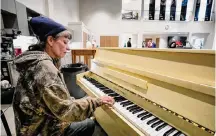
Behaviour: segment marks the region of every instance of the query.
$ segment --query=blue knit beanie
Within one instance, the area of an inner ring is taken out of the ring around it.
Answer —
[[[30,25],[34,33],[39,37],[40,41],[46,41],[47,37],[50,36],[54,36],[61,32],[66,30],[66,28],[62,25],[56,22],[51,19],[45,17],[39,16],[40,17],[35,17],[30,20]]]

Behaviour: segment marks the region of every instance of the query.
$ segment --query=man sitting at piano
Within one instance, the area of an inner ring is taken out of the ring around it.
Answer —
[[[111,106],[115,103],[113,97],[106,96],[99,98],[94,98],[88,97],[76,100],[72,97],[70,95],[58,69],[56,67],[56,61],[65,56],[68,47],[68,43],[71,38],[70,32],[65,29],[65,27],[48,18],[42,17],[35,17],[30,20],[30,24],[34,33],[39,37],[39,43],[29,47],[29,50],[18,56],[15,60],[16,67],[20,74],[14,96],[13,106],[15,117],[16,131],[17,135],[28,136],[35,136],[39,135],[46,136],[58,136],[62,135],[69,136],[88,136],[93,134],[94,130],[94,121],[88,118],[90,117],[96,108],[104,104]]]

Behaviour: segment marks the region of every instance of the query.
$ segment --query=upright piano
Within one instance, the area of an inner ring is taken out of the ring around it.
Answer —
[[[215,133],[215,52],[212,50],[198,50],[176,49],[140,49],[100,48],[96,50],[95,58],[92,59],[90,71],[77,75],[77,84],[89,95],[95,97],[106,95],[113,96],[116,102],[113,107],[102,106],[96,110],[94,114],[98,122],[109,136],[213,136]]]

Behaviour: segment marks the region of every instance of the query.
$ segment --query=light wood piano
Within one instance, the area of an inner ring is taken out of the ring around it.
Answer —
[[[92,62],[90,71],[77,75],[77,83],[89,96],[98,97],[105,95],[113,96],[116,101],[113,107],[109,108],[105,106],[98,108],[95,112],[95,116],[98,122],[103,128],[109,136],[213,136],[215,133],[215,52],[212,50],[196,50],[174,49],[140,49],[100,48],[96,50],[95,57]]]

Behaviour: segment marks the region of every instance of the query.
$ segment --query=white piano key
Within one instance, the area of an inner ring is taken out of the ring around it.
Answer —
[[[155,132],[154,130],[152,134],[151,132],[151,136],[158,136],[165,131],[169,130],[171,127],[172,129],[172,127],[168,125],[169,126],[167,126],[162,129],[158,131],[155,130]]]
[[[147,124],[148,120],[146,123],[146,130],[145,128],[146,133],[150,134],[150,132],[151,132],[156,128],[152,128],[151,126],[153,123],[149,125]],[[153,117],[152,119],[154,119]],[[155,122],[157,122],[156,120]],[[155,118],[156,118],[156,117],[155,116]],[[150,120],[151,120],[151,119],[150,118]]]
[[[131,117],[132,121],[134,118],[134,120],[141,119],[137,117],[138,115],[143,113],[147,111],[144,110],[138,113],[134,114],[135,115]]]
[[[154,131],[149,134],[152,136],[157,136],[165,131],[169,130],[171,127],[172,126],[167,125],[169,126],[167,126],[162,129],[158,131],[157,132],[154,128]]]
[[[146,131],[146,130],[151,129],[147,126],[146,122],[152,119],[154,119],[153,115],[152,117],[147,118],[149,119],[144,120],[144,121],[139,118],[138,118],[134,120],[133,121],[135,125],[136,123],[137,128],[138,128],[143,132],[146,134],[147,134]]]
[[[120,104],[116,102],[115,102],[113,106],[113,107],[120,108]]]
[[[100,96],[104,96],[106,94],[104,93],[99,89],[92,84],[87,80],[83,78],[81,78],[81,82],[82,81],[95,93]]]
[[[138,114],[139,116],[139,114],[144,112],[146,110],[141,109],[141,110],[133,114],[132,112],[132,114],[137,117]]]
[[[172,136],[178,132],[178,130],[176,130],[172,132],[169,136]]]
[[[147,124],[148,121],[153,119],[157,117],[154,116],[152,116],[144,120],[141,121],[143,121],[141,125],[142,127],[145,131],[148,130],[150,125]]]
[[[156,136],[162,136],[173,127],[169,127],[171,128],[165,130]],[[165,128],[164,127],[164,129],[165,129]]]
[[[149,134],[154,132],[156,128],[164,123],[165,122],[161,122],[161,123],[156,126],[157,127],[152,128],[151,126],[153,123],[148,127],[152,129],[149,129],[145,132],[149,133]],[[158,122],[157,120],[156,122]]]

